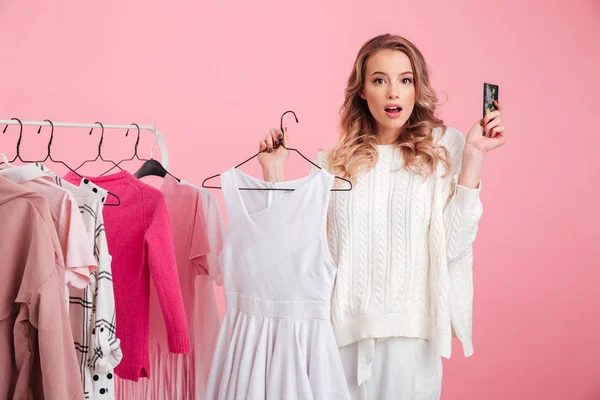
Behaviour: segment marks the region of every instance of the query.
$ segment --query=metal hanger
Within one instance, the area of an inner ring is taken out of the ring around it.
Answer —
[[[11,120],[15,120],[19,123],[20,127],[19,136],[16,146],[16,154],[14,159],[10,161],[10,164],[6,159],[6,164],[10,166],[12,162],[16,161],[18,158],[21,162],[26,163],[34,163],[37,161],[33,160],[23,160],[20,154],[20,147],[22,139],[23,131],[23,125],[20,119],[16,118],[11,118]],[[8,125],[6,125],[2,133],[5,134],[8,127]]]
[[[55,160],[51,155],[51,147],[53,140],[54,130],[54,126],[52,122],[46,119],[44,122],[48,122],[51,127],[51,131],[49,140],[48,145],[48,151],[47,155],[45,159],[40,161],[35,162],[44,162],[48,160],[52,161],[52,162],[61,164],[80,178],[82,179],[86,179],[81,175],[74,169],[72,168],[63,161],[59,160]],[[105,202],[103,206],[118,206],[121,204],[119,196],[107,190],[107,195],[111,195],[116,198],[117,202],[116,204],[109,203]],[[37,134],[40,134],[42,127],[41,125],[38,130]]]
[[[85,179],[63,161],[53,159],[51,155],[51,146],[53,139],[54,131],[54,127],[53,123],[49,120],[43,120],[48,122],[51,127],[51,131],[50,138],[48,144],[48,152],[46,157],[42,160],[37,161],[33,160],[23,160],[20,154],[20,145],[22,140],[22,136],[23,126],[21,121],[17,118],[12,118],[10,119],[18,121],[20,125],[20,129],[19,138],[16,147],[16,155],[14,159],[9,162],[4,154],[0,154],[1,157],[7,165],[11,166],[11,162],[13,162],[17,159],[25,163],[41,163],[49,160],[55,163],[60,163],[72,172],[78,176],[82,179]],[[117,199],[117,204],[104,203],[105,206],[116,206],[120,205],[120,198],[112,192],[106,192],[113,196]],[[42,126],[40,126],[36,134],[40,134]],[[3,131],[5,134],[8,124]]]
[[[287,151],[293,151],[297,153],[303,158],[311,164],[319,169],[323,169],[322,168],[303,155],[299,150],[292,148],[287,147],[283,144],[283,140],[280,140],[278,146],[274,146],[275,149],[280,146],[284,147]],[[288,188],[239,188],[239,190],[269,190],[292,191],[296,189]],[[280,126],[282,135],[284,131],[283,126],[283,120],[284,116],[288,113],[292,113],[297,124],[299,122],[297,117],[294,111],[288,110],[281,115],[280,122]],[[351,191],[353,186],[352,187],[352,182],[344,178],[337,176],[334,178],[347,182],[351,187],[342,189],[335,188],[329,189],[332,191]],[[206,188],[219,189],[223,188],[220,186],[209,186],[205,184],[209,180],[220,176],[220,174],[216,174],[205,179],[202,184],[202,187]],[[249,161],[255,158],[263,152],[267,150],[263,150],[254,155],[241,163],[235,166],[234,168],[238,168]]]
[[[10,165],[18,159],[22,162],[29,163],[33,161],[26,161],[21,158],[20,153],[20,146],[22,139],[23,129],[23,125],[20,119],[16,118],[11,118],[11,120],[15,120],[19,123],[20,127],[19,136],[16,146],[16,154],[14,158],[9,162],[7,160],[7,165]],[[6,125],[2,133],[5,134],[8,127],[8,125]]]
[[[40,162],[40,163],[44,162],[48,160],[52,161],[53,163],[57,163],[61,164],[72,172],[78,176],[83,179],[84,178],[63,161],[59,160],[55,160],[51,155],[51,146],[53,141],[54,131],[54,127],[53,123],[49,120],[44,120],[44,122],[48,122],[49,123],[51,127],[51,131],[47,149],[48,150],[46,158],[38,162]],[[40,134],[42,127],[43,126],[40,126],[36,134]]]
[[[79,174],[63,161],[53,159],[51,155],[51,147],[53,140],[54,131],[54,127],[53,123],[49,120],[44,120],[44,122],[48,122],[49,123],[51,127],[51,131],[47,149],[48,150],[46,158],[38,162],[40,162],[40,163],[44,162],[48,160],[52,161],[52,162],[61,164],[72,172],[78,176],[83,179],[83,177]],[[36,134],[40,134],[42,127],[43,126],[40,126]]]
[[[153,158],[153,149],[155,146],[159,136],[156,136],[153,144],[150,150],[150,159],[144,161],[142,165],[134,174],[135,177],[139,179],[145,176],[155,176],[164,177],[168,174],[179,182],[180,182],[180,179],[176,177],[166,170],[162,164]],[[133,156],[137,155],[137,141],[136,144],[136,154]],[[143,160],[138,157],[138,159]]]
[[[109,162],[111,163],[116,167],[117,167],[122,170],[114,161],[110,160],[104,159],[101,154],[101,149],[103,141],[104,131],[104,126],[101,122],[96,122],[94,123],[100,125],[101,129],[101,135],[100,140],[98,146],[98,152],[97,156],[93,159],[84,161],[83,163],[74,169],[76,171],[82,167],[84,165],[89,162],[93,162],[98,160],[99,159],[105,162]],[[91,128],[89,135],[91,135],[93,131],[94,128]]]
[[[134,155],[130,158],[121,160],[117,164],[101,174],[99,176],[103,176],[111,171],[115,168],[120,168],[120,164],[123,162],[127,161],[131,161],[135,158],[136,158],[141,161],[149,161],[146,159],[141,159],[138,155],[138,146],[140,138],[141,129],[137,123],[130,124],[136,126],[137,130],[137,137],[134,148]],[[127,137],[129,132],[128,128],[125,134],[125,137]]]

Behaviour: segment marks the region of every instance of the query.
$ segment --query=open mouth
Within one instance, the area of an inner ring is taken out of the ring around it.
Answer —
[[[386,105],[385,108],[384,107],[386,113],[390,116],[398,116],[402,110],[402,107],[398,105]]]

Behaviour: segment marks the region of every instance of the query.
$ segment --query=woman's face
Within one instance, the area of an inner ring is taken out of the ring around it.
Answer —
[[[378,130],[377,134],[381,136],[394,136],[398,135],[410,116],[414,108],[415,96],[414,76],[410,60],[405,53],[395,50],[381,50],[371,56],[367,61],[363,89],[359,95],[367,101],[369,110],[376,121]]]

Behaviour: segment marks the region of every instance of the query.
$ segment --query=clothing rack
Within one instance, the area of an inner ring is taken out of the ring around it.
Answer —
[[[157,128],[152,125],[140,125],[139,127],[140,131],[150,131],[155,137],[155,141],[152,147],[154,147],[154,144],[158,144],[161,155],[161,162],[165,169],[169,169],[169,159],[166,141]],[[52,122],[53,127],[76,128],[101,128],[100,124],[92,123]],[[137,132],[138,127],[136,125],[124,124],[103,124],[105,130],[114,129],[130,129]],[[51,126],[50,122],[44,121],[21,121],[23,126]],[[0,125],[20,125],[18,120],[0,120]]]

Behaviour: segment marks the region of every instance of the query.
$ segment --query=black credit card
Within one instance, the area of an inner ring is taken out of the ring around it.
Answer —
[[[498,85],[488,83],[484,83],[483,100],[483,114],[484,118],[487,113],[495,111],[496,109],[493,103],[494,100],[498,101],[499,95],[499,89]]]

